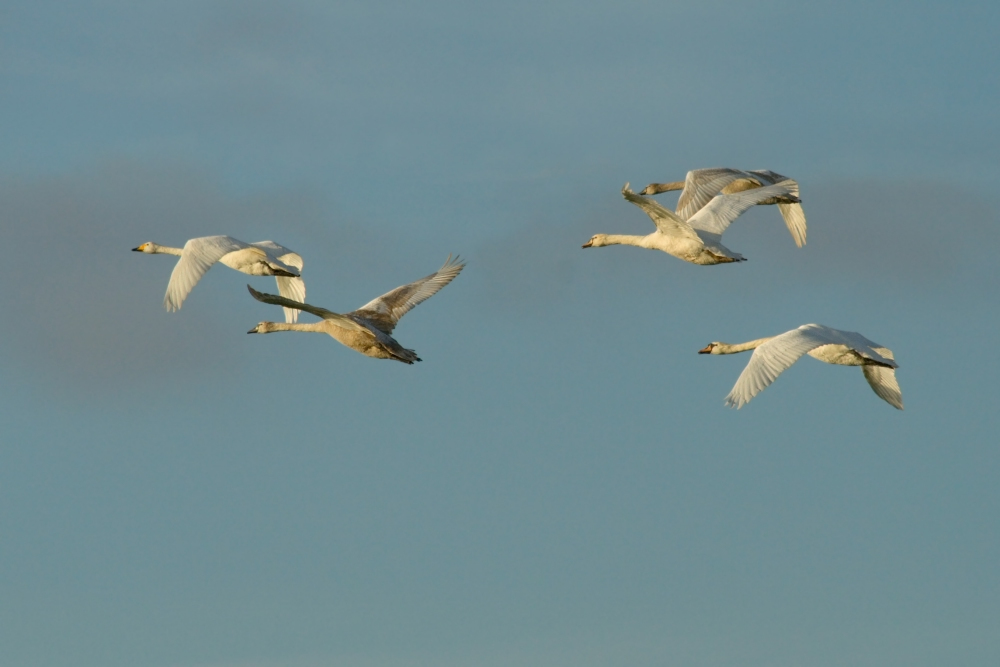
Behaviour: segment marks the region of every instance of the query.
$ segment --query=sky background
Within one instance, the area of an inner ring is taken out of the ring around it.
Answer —
[[[974,666],[1000,664],[1000,440],[997,263],[1000,162],[1000,6],[993,2],[666,3],[254,2],[5,2],[0,5],[0,223],[7,248],[0,372],[0,667],[481,667]],[[161,303],[174,258],[128,252],[145,240],[180,247],[187,238],[216,234],[280,242],[303,255],[309,303],[343,312],[437,269],[451,252],[467,257],[468,267],[452,284],[404,318],[394,335],[425,360],[413,366],[369,359],[318,335],[245,336],[258,321],[281,319],[281,310],[252,300],[243,285],[274,292],[273,281],[218,268],[208,273],[176,314]],[[809,225],[808,245],[797,250],[773,206],[748,211],[726,234],[726,244],[750,261],[706,268],[629,246],[581,251],[591,234],[652,232],[647,216],[621,199],[621,184],[682,179],[688,168],[768,168],[798,179]],[[785,331],[810,321],[861,333],[895,351],[905,412],[877,399],[857,370],[802,360],[739,412],[722,402],[749,358],[697,356],[709,341],[740,342]]]

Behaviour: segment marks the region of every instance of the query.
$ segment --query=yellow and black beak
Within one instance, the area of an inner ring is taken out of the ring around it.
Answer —
[[[709,345],[702,349],[697,353],[701,354],[709,354],[712,352],[713,346],[714,345],[710,344]]]
[[[583,248],[587,248],[592,247],[593,240],[592,239],[590,240],[581,247]]]

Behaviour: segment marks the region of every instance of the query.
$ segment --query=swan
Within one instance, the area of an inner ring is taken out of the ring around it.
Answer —
[[[732,354],[754,349],[751,359],[726,399],[727,406],[740,408],[769,385],[785,370],[806,354],[826,363],[849,366],[861,366],[864,377],[878,396],[897,409],[903,410],[902,394],[895,377],[896,365],[892,351],[866,338],[858,333],[839,330],[819,324],[806,324],[788,332],[735,345],[713,342],[701,350],[699,354]]]
[[[623,197],[646,212],[657,227],[657,231],[645,236],[596,234],[582,248],[624,244],[659,250],[694,264],[707,265],[744,261],[743,256],[728,249],[721,242],[721,236],[731,223],[746,210],[763,201],[773,200],[795,204],[800,201],[787,184],[783,183],[755,188],[731,194],[719,194],[686,220],[650,198],[636,195],[626,183],[622,190]]]
[[[639,194],[652,195],[675,190],[682,190],[675,212],[686,221],[719,193],[730,194],[773,184],[784,183],[792,195],[799,197],[799,184],[794,180],[769,170],[754,170],[746,171],[728,168],[708,168],[689,171],[684,181],[648,184]],[[797,246],[802,247],[806,242],[806,218],[800,202],[789,203],[775,199],[757,202],[762,205],[777,204],[785,222]]]
[[[301,303],[305,297],[305,283],[299,275],[304,264],[302,258],[296,253],[271,241],[263,241],[249,244],[228,236],[219,235],[189,239],[182,249],[146,242],[131,250],[148,254],[167,254],[181,256],[171,274],[164,300],[164,307],[172,312],[180,309],[184,301],[194,287],[215,262],[219,262],[233,269],[255,276],[275,276],[280,295]],[[285,308],[285,318],[288,323],[297,321],[298,311],[290,308]]]
[[[257,301],[306,311],[322,318],[321,322],[305,324],[262,322],[246,333],[266,334],[281,331],[302,331],[326,333],[342,344],[367,356],[379,359],[392,359],[409,364],[421,360],[413,350],[404,348],[390,335],[400,318],[414,307],[432,296],[455,278],[466,265],[457,255],[453,261],[450,254],[445,263],[438,271],[416,281],[399,287],[346,314],[340,314],[304,303],[298,303],[282,297],[258,292],[248,285],[249,292]]]

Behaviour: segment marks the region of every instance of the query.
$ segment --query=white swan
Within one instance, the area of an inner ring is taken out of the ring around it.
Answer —
[[[356,310],[345,314],[340,314],[303,303],[297,303],[285,298],[258,292],[248,285],[248,289],[254,298],[262,302],[306,311],[322,318],[321,322],[305,324],[261,322],[253,329],[247,332],[264,334],[281,331],[302,331],[326,333],[344,345],[365,355],[380,359],[392,359],[409,364],[421,360],[413,350],[404,348],[390,335],[401,317],[414,307],[432,296],[456,277],[466,265],[458,256],[453,261],[450,255],[438,271],[412,283],[401,286],[375,299]]]
[[[171,274],[164,300],[164,306],[169,312],[179,310],[187,296],[214,263],[219,262],[233,269],[255,276],[275,276],[279,293],[283,296],[297,302],[303,301],[306,295],[304,280],[299,276],[304,262],[298,254],[271,241],[264,241],[248,244],[228,236],[208,236],[188,240],[182,249],[159,245],[151,242],[144,243],[132,250],[149,254],[167,254],[181,256]],[[296,322],[298,314],[297,309],[285,308],[286,322]]]
[[[659,250],[694,264],[709,265],[741,261],[746,258],[722,245],[721,237],[730,224],[745,211],[758,203],[771,200],[793,203],[800,201],[787,184],[781,183],[730,194],[720,194],[686,220],[649,198],[636,195],[626,183],[622,190],[623,197],[646,212],[657,227],[657,231],[645,236],[596,234],[582,248],[624,244]]]
[[[799,184],[794,180],[769,170],[753,170],[747,171],[728,168],[710,168],[688,171],[685,181],[679,182],[649,184],[639,193],[643,195],[652,195],[675,190],[682,190],[677,203],[676,214],[686,221],[719,193],[730,194],[764,186],[782,183],[787,186],[792,195],[799,197]],[[802,247],[806,242],[806,218],[800,202],[790,203],[775,199],[757,202],[762,205],[777,204],[785,222],[797,246]]]
[[[817,324],[808,324],[773,337],[764,338],[734,345],[714,341],[701,350],[701,354],[731,354],[753,349],[753,355],[726,399],[726,404],[732,407],[740,408],[773,382],[778,376],[805,354],[827,363],[850,366],[861,366],[865,378],[876,394],[891,405],[902,410],[903,403],[894,370],[897,366],[892,351],[854,332],[843,331]]]

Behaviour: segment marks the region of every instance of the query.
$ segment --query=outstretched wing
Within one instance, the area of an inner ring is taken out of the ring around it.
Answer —
[[[780,374],[808,352],[824,345],[844,345],[863,357],[890,367],[896,367],[890,351],[887,357],[878,351],[887,350],[858,333],[839,330],[819,324],[806,324],[796,329],[780,334],[756,348],[747,366],[726,398],[727,406],[739,408],[772,383]]]
[[[702,240],[692,227],[675,213],[670,211],[654,200],[634,193],[626,182],[622,190],[622,195],[626,200],[642,209],[652,220],[660,233],[670,236],[690,239],[701,243]]]
[[[457,256],[453,259],[450,254],[445,263],[438,271],[412,283],[401,286],[371,301],[350,314],[368,320],[386,334],[391,334],[399,319],[414,307],[432,296],[455,278],[465,266],[465,262]]]
[[[179,310],[188,295],[212,265],[225,255],[231,252],[247,248],[248,244],[228,236],[210,236],[191,239],[186,242],[179,260],[172,271],[164,299],[164,307],[169,311]]]
[[[706,205],[689,218],[687,222],[707,243],[719,243],[724,232],[736,218],[748,209],[766,200],[777,198],[789,202],[796,202],[797,198],[785,184],[780,184],[763,187],[759,187],[731,194],[718,194]]]
[[[368,331],[368,329],[357,323],[350,317],[304,303],[299,303],[283,297],[259,292],[247,285],[250,294],[257,300],[266,303],[305,311],[332,322],[345,329],[357,331]]]
[[[750,172],[729,168],[708,168],[689,171],[686,176],[684,187],[677,203],[676,214],[684,220],[688,220],[706,205],[725,188],[734,182],[742,179],[747,181],[744,189],[756,187],[761,184]]]
[[[268,240],[252,243],[251,245],[261,248],[268,254],[270,258],[301,272],[304,266],[304,262],[300,255],[283,246],[272,241]],[[304,280],[300,277],[276,276],[277,287],[280,295],[297,302],[304,302],[306,295]],[[298,310],[284,307],[285,320],[288,324],[297,322]]]
[[[818,347],[832,343],[826,328],[819,325],[805,325],[796,329],[778,335],[757,347],[751,357],[750,361],[739,377],[725,401],[727,406],[740,408],[771,384],[781,373],[792,365],[805,354]]]
[[[903,410],[901,391],[895,376],[895,369],[874,365],[863,365],[862,370],[865,378],[875,393],[881,398],[897,409]],[[889,350],[882,348],[883,357]]]

